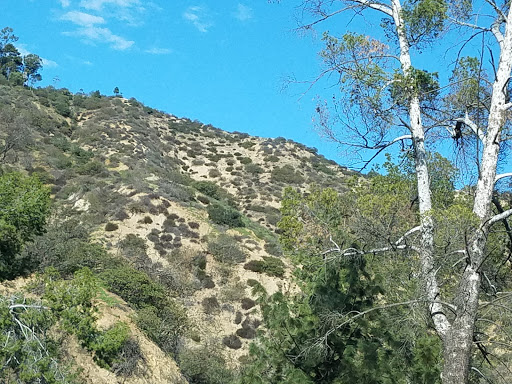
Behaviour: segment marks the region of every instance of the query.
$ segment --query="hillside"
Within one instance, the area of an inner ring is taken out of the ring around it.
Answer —
[[[163,353],[146,338],[151,338],[170,356],[175,356],[190,378],[196,368],[189,361],[201,359],[202,354],[218,356],[219,364],[234,368],[242,361],[261,321],[256,298],[251,295],[251,287],[259,281],[269,293],[290,288],[288,267],[277,238],[281,192],[287,185],[306,192],[311,184],[344,192],[347,177],[354,174],[319,155],[316,150],[283,138],[267,139],[236,132],[231,133],[191,120],[170,115],[147,107],[135,100],[102,96],[97,91],[90,95],[72,94],[65,89],[32,89],[21,87],[0,86],[0,137],[3,144],[3,170],[18,170],[37,177],[51,188],[53,207],[49,232],[34,244],[61,244],[65,250],[52,256],[54,246],[47,246],[47,255],[38,261],[40,270],[52,265],[65,276],[85,265],[97,270],[106,287],[122,298],[102,302],[99,320],[114,316],[129,322],[143,350],[143,373],[133,372],[134,378],[118,377],[119,382],[135,382],[138,373],[150,382],[165,382],[156,366],[149,363]],[[175,336],[172,347],[151,327],[166,319],[159,314],[150,316],[142,304],[134,299],[128,283],[123,286],[121,270],[129,281],[138,273],[164,289],[166,297],[183,307],[188,319],[187,331]],[[89,242],[89,232],[93,243],[101,244],[110,256],[93,260],[91,254],[67,256],[70,242],[77,237]],[[91,368],[92,358],[84,351],[78,354],[70,353],[80,367],[86,359],[91,361],[82,378],[87,382],[113,382],[112,374],[99,367]],[[112,257],[124,266],[107,267]],[[146,321],[145,336],[135,327]],[[75,236],[76,224],[88,234]]]

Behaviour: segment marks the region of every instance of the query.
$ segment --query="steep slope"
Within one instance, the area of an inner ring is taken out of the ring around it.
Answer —
[[[13,88],[0,86],[0,134],[4,144],[4,169],[22,169],[37,176],[51,187],[55,202],[55,222],[75,218],[84,226],[92,229],[96,240],[104,245],[110,253],[126,260],[136,269],[142,271],[167,289],[168,294],[184,305],[192,325],[188,333],[180,339],[181,349],[213,348],[224,356],[229,366],[236,366],[242,358],[259,325],[257,306],[250,287],[259,281],[269,292],[290,287],[287,265],[278,243],[276,233],[281,193],[286,185],[306,191],[312,184],[344,191],[347,177],[353,173],[318,155],[316,150],[283,138],[265,139],[241,133],[228,133],[207,125],[163,113],[147,107],[132,99],[105,97],[95,93],[90,96],[70,93],[66,90]]]

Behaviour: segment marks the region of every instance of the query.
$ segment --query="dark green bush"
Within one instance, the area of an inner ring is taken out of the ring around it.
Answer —
[[[243,227],[245,226],[242,220],[241,213],[234,209],[223,204],[217,203],[208,205],[208,211],[209,218],[216,224],[226,225],[230,227]]]
[[[268,257],[264,256],[262,260],[252,260],[244,265],[244,269],[259,273],[264,273],[270,276],[274,276],[281,277],[283,276],[285,271],[284,268],[284,263],[280,259],[273,257]]]
[[[236,240],[232,237],[226,234],[222,234],[213,239],[209,240],[208,245],[208,252],[212,254],[215,260],[225,263],[230,264],[234,264],[244,262],[246,259],[246,254],[240,247]]]
[[[207,297],[203,299],[202,303],[203,311],[205,314],[214,314],[219,312],[220,310],[220,305],[218,301],[217,297],[213,296],[209,297]]]
[[[178,363],[182,372],[190,384],[223,384],[232,383],[234,378],[232,370],[227,367],[226,362],[222,355],[222,352],[216,349],[217,347],[212,343],[208,343],[198,348],[188,348],[183,350],[180,354],[178,359]]]
[[[163,286],[152,280],[145,272],[139,271],[128,265],[121,265],[116,267],[103,271],[99,276],[109,290],[117,294],[127,302],[136,308],[143,308],[147,306],[153,306],[157,308],[163,308],[167,303],[167,293]]]
[[[106,170],[105,165],[97,161],[91,161],[87,163],[82,165],[77,168],[77,172],[82,175],[86,175],[93,176],[98,175],[105,170]]]
[[[126,234],[125,238],[118,242],[118,246],[121,251],[123,255],[129,259],[132,259],[142,254],[146,254],[147,249],[147,245],[146,240],[139,236],[131,233],[127,235]]]
[[[145,307],[137,311],[136,322],[139,328],[166,353],[176,356],[180,340],[190,326],[184,309],[178,304],[170,301],[166,306],[159,310],[152,306]]]
[[[256,304],[256,302],[255,301],[251,299],[246,297],[247,298],[243,298],[241,302],[241,305],[244,310],[247,310],[255,306]]]
[[[108,232],[117,230],[119,227],[119,225],[115,223],[109,222],[105,225],[105,231],[109,231]]]
[[[248,157],[239,157],[238,159],[242,164],[246,165],[252,163],[252,159]]]
[[[247,163],[249,164],[245,164],[245,171],[253,175],[261,174],[264,173],[264,169],[260,166],[256,164],[252,163]]]
[[[193,187],[202,193],[208,196],[217,200],[218,200],[222,199],[225,194],[220,187],[215,184],[215,183],[207,181],[200,181],[196,182],[193,182],[192,185]]]
[[[253,147],[257,144],[255,142],[249,141],[245,141],[241,143],[240,142],[240,146],[246,149],[248,149]]]
[[[226,336],[222,339],[222,343],[227,347],[231,349],[235,349],[236,350],[241,348],[242,346],[242,344],[238,336],[237,336],[233,334],[232,335]]]
[[[244,328],[241,328],[236,331],[236,335],[242,338],[247,339],[254,339],[256,336],[256,330],[252,329],[254,328],[246,327],[242,327]]]
[[[273,182],[291,184],[302,184],[305,180],[299,172],[295,171],[291,165],[287,164],[282,167],[275,167],[271,174],[271,179]]]
[[[130,337],[130,330],[126,323],[120,322],[108,329],[99,333],[94,339],[89,348],[95,352],[94,357],[98,365],[103,368],[111,369],[114,364],[120,362],[120,357],[119,355],[123,347]]]
[[[209,177],[213,178],[217,178],[221,176],[222,175],[221,172],[216,169],[210,169],[209,173],[208,174]]]

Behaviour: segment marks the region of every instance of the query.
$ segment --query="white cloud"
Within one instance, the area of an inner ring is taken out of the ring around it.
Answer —
[[[58,67],[58,65],[55,61],[44,58],[41,57],[43,67],[49,68],[53,68]],[[31,54],[33,53],[28,50],[27,50],[25,44],[21,44],[16,47],[21,55],[24,56]]]
[[[81,28],[76,31],[72,32],[65,32],[66,35],[74,35],[83,38],[85,42],[92,43],[108,43],[110,47],[116,50],[127,50],[135,43],[120,36],[113,34],[108,28],[104,28],[92,26],[86,26],[88,27]]]
[[[190,6],[183,14],[183,18],[188,21],[192,23],[199,31],[204,33],[209,31],[207,30],[214,24],[210,20],[207,10],[203,7],[197,6]]]
[[[139,0],[81,0],[80,6],[84,8],[99,11],[101,11],[105,5],[110,5],[117,6],[123,8],[128,8],[137,7],[142,8]]]
[[[147,10],[142,4],[140,0],[81,0],[79,6],[89,11],[93,11],[100,14],[104,17],[109,18],[115,18],[125,22],[131,26],[138,26],[143,24],[141,17],[141,15]],[[151,7],[153,3],[149,2],[144,4]]]
[[[54,68],[58,67],[58,66],[57,62],[44,58],[40,58],[42,59],[43,67],[44,68]]]
[[[60,0],[61,5],[64,9],[65,8],[70,6],[70,0]]]
[[[167,48],[162,48],[154,47],[143,51],[146,53],[156,55],[164,55],[172,53],[172,50]]]
[[[234,14],[235,18],[243,22],[249,20],[253,18],[253,12],[252,8],[249,7],[240,3],[237,5],[237,9]]]
[[[61,16],[61,20],[71,21],[73,23],[80,26],[87,27],[91,27],[97,24],[105,24],[105,19],[102,17],[89,14],[77,11],[71,11]]]

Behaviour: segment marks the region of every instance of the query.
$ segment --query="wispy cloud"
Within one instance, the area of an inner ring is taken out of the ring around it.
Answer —
[[[58,67],[58,65],[55,61],[44,58],[41,57],[43,68],[53,68]],[[21,44],[16,47],[21,55],[25,56],[33,53],[29,51],[24,44]]]
[[[70,6],[71,3],[70,0],[60,0],[61,6],[65,8]]]
[[[253,9],[248,6],[239,3],[236,10],[234,14],[234,17],[240,21],[244,22],[253,18]]]
[[[209,19],[211,19],[206,8],[199,6],[190,6],[183,14],[183,18],[188,21],[192,23],[199,31],[204,33],[208,32],[208,29],[213,26],[213,22]]]
[[[89,11],[93,11],[99,13],[105,17],[112,17],[124,21],[129,25],[134,26],[142,25],[141,15],[147,10],[142,4],[140,0],[81,0],[80,7]],[[152,3],[146,4],[151,5]]]
[[[133,46],[134,42],[126,39],[111,32],[111,29],[93,26],[81,28],[77,30],[72,32],[64,32],[64,34],[71,36],[77,36],[83,39],[84,42],[93,44],[100,43],[108,43],[110,47],[116,50],[127,50]]]
[[[102,10],[106,5],[111,5],[123,8],[141,7],[141,2],[138,0],[81,0],[80,6],[84,8],[98,11]]]
[[[71,11],[61,16],[61,20],[69,21],[77,25],[85,27],[90,27],[96,24],[105,24],[106,21],[103,17],[97,16],[82,12],[76,11]]]
[[[146,53],[156,55],[164,55],[172,53],[172,50],[167,48],[164,48],[154,47],[143,51]]]

